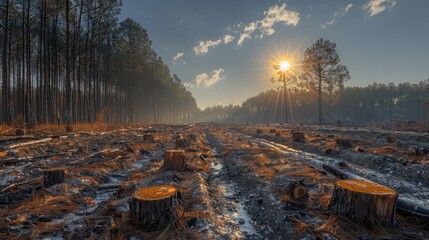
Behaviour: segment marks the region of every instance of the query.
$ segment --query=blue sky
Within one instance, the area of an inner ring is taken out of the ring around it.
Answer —
[[[273,61],[283,55],[293,56],[296,65],[294,71],[299,72],[299,64],[305,49],[318,39],[322,37],[336,43],[342,64],[347,65],[352,79],[345,85],[352,86],[365,86],[374,82],[388,83],[417,82],[429,78],[429,0],[313,0],[288,0],[284,1],[272,0],[124,0],[120,20],[129,17],[137,21],[147,29],[155,50],[169,66],[171,71],[179,76],[196,99],[199,106],[204,107],[216,105],[239,104],[248,98],[276,86],[271,83]]]

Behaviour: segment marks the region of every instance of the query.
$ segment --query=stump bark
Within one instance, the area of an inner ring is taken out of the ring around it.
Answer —
[[[256,132],[258,134],[262,134],[263,132],[263,130],[261,129],[257,129]]]
[[[154,135],[152,134],[144,134],[143,137],[144,142],[154,142]]]
[[[49,187],[60,183],[63,183],[66,178],[66,170],[64,169],[58,169],[57,168],[53,169],[45,170],[43,174],[43,183],[45,187]]]
[[[335,214],[337,214],[353,218],[357,223],[369,226],[379,224],[385,226],[394,226],[396,219],[395,215],[396,213],[396,206],[398,195],[396,191],[381,185],[374,183],[355,180],[340,180],[336,183],[329,207]]]
[[[351,139],[337,138],[336,141],[336,145],[347,148],[352,147],[353,147]]]
[[[387,135],[386,138],[387,143],[396,143],[396,137],[393,135]]]
[[[187,138],[179,138],[175,140],[175,142],[176,148],[189,147],[191,146],[191,139]]]
[[[305,136],[303,132],[301,131],[292,130],[291,132],[292,138],[293,141],[300,142],[305,142]]]
[[[185,169],[185,151],[183,150],[166,150],[164,159],[163,168],[166,170],[180,171],[184,171]]]
[[[270,133],[276,133],[276,129],[270,129],[270,131],[269,129]]]
[[[178,191],[176,187],[169,185],[161,185],[157,186],[153,186],[137,189],[134,193],[129,204],[130,208],[130,217],[133,223],[147,230],[154,230],[167,227],[170,224],[177,220],[178,216],[176,207]]]

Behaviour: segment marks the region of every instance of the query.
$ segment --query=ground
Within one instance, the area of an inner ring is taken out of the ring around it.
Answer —
[[[428,215],[429,203],[429,134],[424,132],[393,131],[379,128],[297,125],[234,125],[198,124],[174,126],[167,125],[126,127],[107,129],[100,128],[60,132],[56,129],[30,130],[23,135],[12,128],[2,128],[0,132],[0,217],[5,220],[0,222],[0,238],[26,239],[30,238],[69,239],[283,239],[429,239]],[[394,227],[380,226],[365,226],[357,224],[350,218],[333,214],[328,206],[336,181],[343,178],[352,178],[376,182],[391,188],[399,193],[396,221]],[[178,218],[164,229],[143,229],[130,220],[129,205],[130,199],[135,190],[141,187],[167,184],[176,186],[180,193],[177,206]],[[186,171],[178,172],[163,169],[163,154],[166,149],[176,149],[175,142],[177,138],[191,138],[191,146],[182,147],[186,152]],[[44,185],[44,171],[61,168],[66,174],[65,182],[51,186]],[[291,182],[303,186],[308,192],[296,200],[287,188]],[[303,137],[294,139],[291,130],[302,131]],[[154,140],[144,140],[144,135],[153,134]]]

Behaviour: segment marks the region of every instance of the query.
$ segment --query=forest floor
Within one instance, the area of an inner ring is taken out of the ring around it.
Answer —
[[[429,133],[386,130],[378,128],[298,125],[234,125],[198,124],[194,125],[173,126],[169,125],[95,128],[89,126],[69,132],[47,127],[29,131],[22,135],[16,135],[15,129],[4,127],[0,130],[0,239],[237,239],[429,239],[429,216],[423,214],[425,209],[429,209]],[[398,206],[396,217],[397,222],[394,227],[362,226],[345,217],[335,215],[329,210],[328,206],[336,181],[346,176],[376,182],[394,189],[399,193],[399,201],[420,207],[420,215],[415,211]],[[129,221],[129,200],[136,188],[164,184],[176,185],[182,195],[178,205],[179,219],[164,229],[153,231],[142,230]],[[193,139],[191,147],[185,147],[187,170],[182,173],[162,170],[164,150],[175,149],[175,140],[182,137]],[[43,172],[48,169],[66,169],[67,177],[63,183],[47,187],[43,186]],[[285,186],[291,181],[298,181],[308,189],[308,194],[304,199],[295,200],[285,193]],[[303,132],[304,138],[294,139],[291,130]],[[144,134],[154,134],[154,141],[143,141]]]

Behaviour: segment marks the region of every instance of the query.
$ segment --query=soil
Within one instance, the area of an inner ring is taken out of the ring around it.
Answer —
[[[328,207],[335,183],[340,177],[327,170],[331,167],[339,169],[348,176],[376,182],[397,191],[401,199],[429,209],[429,133],[359,128],[355,127],[296,125],[233,125],[198,124],[196,125],[170,126],[164,125],[125,128],[107,132],[80,132],[64,133],[27,131],[25,136],[14,136],[16,131],[4,132],[0,136],[0,209],[0,239],[29,239],[34,238],[61,239],[239,239],[429,239],[429,217],[399,209],[396,216],[397,224],[391,228],[380,226],[362,226],[345,217],[333,214]],[[129,202],[136,189],[161,185],[173,185],[179,192],[177,210],[179,219],[163,230],[140,229],[129,220]],[[186,171],[177,172],[163,169],[164,150],[177,149],[186,150]],[[43,170],[62,168],[68,170],[65,182],[48,187],[43,187]],[[298,200],[287,192],[291,182],[299,183],[307,189],[308,194]],[[191,136],[191,146],[176,147],[176,139]],[[304,132],[305,141],[292,141],[291,130]],[[155,141],[145,141],[144,134],[153,134]],[[388,142],[386,136],[395,135],[396,142]],[[346,144],[336,139],[348,139]]]

